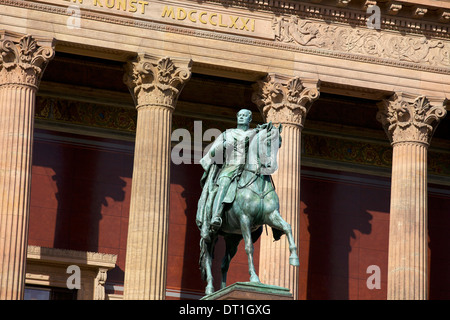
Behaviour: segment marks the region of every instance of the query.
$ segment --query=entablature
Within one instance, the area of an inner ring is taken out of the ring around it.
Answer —
[[[25,32],[57,39],[56,49],[60,51],[121,61],[126,61],[140,52],[164,56],[188,58],[193,60],[192,71],[201,73],[254,81],[268,73],[277,73],[318,79],[329,86],[333,92],[340,91],[352,95],[362,93],[358,88],[366,88],[374,92],[374,96],[389,95],[399,91],[449,98],[450,86],[450,25],[430,13],[440,10],[447,10],[447,3],[441,1],[437,8],[435,2],[415,1],[414,5],[424,7],[427,14],[408,15],[406,9],[411,7],[411,2],[395,1],[403,7],[394,15],[389,1],[270,1],[266,0],[234,1],[203,1],[173,0],[167,1],[139,0],[36,0],[32,1],[0,0],[5,28],[15,32]],[[368,14],[365,9],[370,5],[381,6],[381,30],[367,28]]]

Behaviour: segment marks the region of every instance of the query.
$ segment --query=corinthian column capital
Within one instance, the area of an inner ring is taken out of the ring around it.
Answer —
[[[377,119],[382,125],[392,144],[403,142],[412,142],[424,144],[428,146],[431,140],[433,134],[440,120],[445,117],[446,113],[445,107],[447,100],[445,99],[432,100],[424,96],[415,96],[403,93],[395,93],[391,98],[383,100],[378,104],[379,110],[377,114]]]
[[[306,115],[312,104],[319,96],[319,81],[315,79],[303,79],[299,77],[292,77],[276,74],[270,74],[264,79],[257,82],[254,86],[254,92],[251,100],[257,105],[266,120],[276,123],[288,124],[303,127]]]
[[[43,73],[49,61],[53,58],[55,54],[53,40],[41,40],[29,35],[22,35],[4,31],[0,31],[0,85],[10,84],[23,85],[29,86],[37,89]]]
[[[187,81],[191,76],[191,68],[192,60],[166,57],[158,57],[147,54],[139,54],[136,59],[127,63],[125,67],[124,83],[127,85],[133,97],[136,107],[139,108],[146,106],[160,106],[174,110],[179,94]]]

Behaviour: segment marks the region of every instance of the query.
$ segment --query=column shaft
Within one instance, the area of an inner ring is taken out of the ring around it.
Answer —
[[[23,292],[26,256],[31,173],[31,160],[33,133],[34,99],[35,93],[33,88],[22,86],[8,85],[0,87],[0,201],[0,269],[1,281],[0,300],[21,299]]]
[[[170,153],[171,109],[159,107],[146,107],[139,109],[136,135],[135,158],[134,162],[130,211],[129,232],[127,247],[127,261],[125,277],[127,299],[161,299],[165,297],[165,277],[166,267],[168,219],[170,176]]]
[[[438,99],[433,102],[424,96],[417,96],[401,93],[396,93],[390,98],[380,102],[377,117],[382,124],[393,146],[393,154],[391,184],[391,197],[388,265],[388,287],[387,298],[391,300],[423,300],[428,298],[428,274],[427,259],[428,255],[427,218],[427,150],[434,132],[440,120],[446,115],[445,105],[446,99]]]
[[[312,79],[304,79],[276,74],[269,74],[263,81],[259,81],[255,86],[255,92],[252,99],[258,106],[266,121],[270,121],[277,125],[282,125],[282,142],[278,156],[278,171],[272,175],[280,204],[280,213],[284,220],[290,224],[295,242],[298,244],[299,234],[300,199],[301,155],[301,133],[307,113],[313,102],[319,97],[318,80]],[[289,246],[286,239],[274,242],[272,237],[264,234],[261,237],[259,275],[263,283],[281,286],[289,289],[295,299],[298,298],[299,270],[289,264]]]
[[[161,58],[141,53],[135,60],[128,63],[126,67],[125,82],[129,88],[135,102],[138,113],[129,221],[125,273],[125,281],[124,298],[136,300],[158,300],[165,299],[167,266],[167,247],[168,237],[171,139],[172,115],[179,94],[190,76],[191,60]]]
[[[390,221],[389,255],[388,266],[388,299],[422,300],[427,298],[427,210],[427,145],[415,143],[399,143],[394,145],[393,150],[392,179]]]
[[[52,41],[36,41],[33,37],[0,31],[0,53],[2,57],[0,61],[0,300],[14,300],[23,298],[25,274],[28,226],[29,216],[32,156],[33,133],[35,102],[35,95],[40,79],[47,64],[53,57],[54,53]],[[47,46],[41,46],[44,42]]]
[[[272,175],[277,194],[280,200],[280,213],[285,221],[291,225],[293,236],[297,244],[299,239],[298,228],[300,209],[300,174],[301,166],[300,162],[301,144],[301,130],[300,126],[284,125],[282,133],[282,146],[279,150],[279,156],[278,160],[279,170]],[[278,241],[274,242],[272,238],[268,236],[262,236],[260,244],[260,262],[259,266],[261,282],[288,288],[295,298],[298,296],[298,268],[289,265],[289,246],[287,241]]]

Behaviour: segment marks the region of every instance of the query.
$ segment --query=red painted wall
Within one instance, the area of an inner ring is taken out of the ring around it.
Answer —
[[[111,139],[102,139],[40,130],[36,130],[33,159],[29,245],[118,254],[117,266],[108,273],[108,283],[123,285],[134,144]],[[389,179],[374,176],[310,168],[303,168],[301,186],[300,238],[298,244],[300,256],[299,291],[300,299],[386,299],[390,188]],[[167,287],[170,290],[202,294],[204,287],[198,267],[199,235],[195,222],[197,203],[201,191],[199,181],[203,172],[200,165],[172,165]],[[447,235],[450,225],[450,188],[430,186],[429,206],[430,260],[430,299],[450,299],[450,254],[450,242]],[[242,245],[232,262],[229,272],[229,283],[248,280],[247,258]],[[366,284],[368,276],[367,269],[369,265],[378,265],[381,273],[381,288],[370,290]],[[224,250],[223,242],[219,242],[216,251],[215,267],[216,288],[220,280],[220,265]],[[255,246],[255,262],[259,261],[259,241]]]
[[[55,133],[43,130],[36,130],[34,142],[29,233],[29,244],[46,247],[107,253],[118,255],[117,267],[108,274],[109,281],[123,282],[127,233],[133,154],[124,150],[132,150],[135,144],[107,139],[96,139],[71,134]]]

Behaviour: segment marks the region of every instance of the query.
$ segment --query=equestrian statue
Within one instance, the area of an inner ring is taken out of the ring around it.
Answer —
[[[289,243],[290,256],[289,261],[292,266],[299,266],[299,260],[296,252],[297,248],[291,231],[291,227],[281,216],[279,210],[279,200],[272,181],[271,176],[277,169],[277,153],[281,143],[281,125],[277,128],[270,122],[251,129],[252,112],[246,109],[241,109],[237,114],[237,128],[227,129],[216,139],[200,162],[205,171],[201,179],[202,192],[199,200],[196,221],[200,231],[200,255],[199,262],[202,278],[207,284],[205,291],[206,295],[214,293],[212,270],[212,262],[215,246],[219,236],[223,236],[226,244],[226,249],[221,268],[222,275],[221,288],[226,287],[226,279],[230,262],[236,253],[239,243],[243,238],[248,259],[250,282],[260,282],[253,263],[253,243],[261,236],[263,225],[269,225],[272,229],[273,237],[276,242],[284,233]]]

